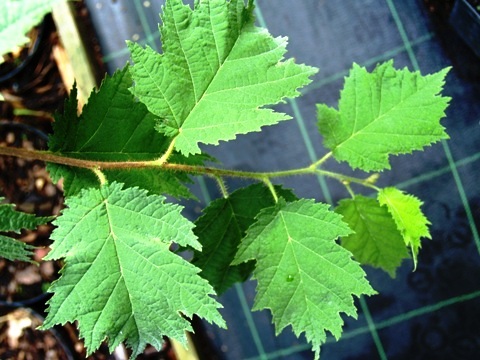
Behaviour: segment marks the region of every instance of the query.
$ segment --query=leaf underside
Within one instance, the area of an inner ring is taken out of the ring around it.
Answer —
[[[400,265],[403,259],[410,258],[402,236],[386,207],[380,205],[376,199],[368,198],[357,194],[354,199],[347,199],[341,200],[335,211],[343,216],[343,221],[345,221],[354,232],[346,237],[342,237],[341,242],[342,246],[351,252],[356,260],[362,264],[370,265],[381,268],[389,273],[394,278],[395,272]]]
[[[163,343],[162,336],[167,336],[185,343],[185,330],[191,330],[190,324],[183,316],[191,318],[194,314],[224,327],[224,322],[217,310],[221,306],[210,296],[214,294],[212,287],[198,275],[200,270],[169,250],[172,241],[180,245],[201,249],[192,231],[193,224],[180,215],[181,206],[164,203],[164,197],[157,195],[149,195],[143,190],[136,188],[123,189],[121,184],[113,183],[97,189],[83,190],[80,196],[67,198],[67,208],[55,222],[58,227],[52,234],[54,243],[47,259],[66,258],[61,278],[54,283],[49,291],[55,293],[49,302],[48,315],[42,328],[49,328],[56,324],[77,321],[81,336],[84,340],[89,353],[95,351],[104,339],[108,339],[111,352],[123,340],[133,351],[132,358],[142,352],[146,344],[150,343],[158,349]]]
[[[448,104],[449,98],[438,95],[443,87],[448,68],[431,75],[423,76],[418,72],[411,72],[406,69],[400,70],[393,69],[393,60],[377,66],[372,73],[355,64],[345,82],[339,103],[339,111],[324,105],[317,105],[319,130],[324,137],[324,145],[332,150],[334,157],[340,161],[346,161],[353,168],[359,168],[366,171],[379,171],[390,168],[389,155],[405,154],[425,147],[448,137],[439,121],[445,115],[444,111]]]
[[[149,47],[144,48],[134,43],[129,43],[132,59],[135,65],[130,69],[135,83],[132,92],[154,114],[161,118],[156,129],[175,138],[175,148],[185,155],[200,153],[199,143],[218,144],[219,140],[232,140],[238,135],[260,130],[262,126],[275,124],[290,117],[262,107],[279,103],[288,97],[299,96],[297,89],[309,83],[309,77],[316,72],[315,68],[296,64],[291,60],[282,61],[286,50],[286,38],[274,38],[264,29],[254,27],[253,0],[244,8],[244,0],[214,0],[196,1],[194,11],[180,0],[168,0],[163,8],[161,32],[163,53],[159,54]]]
[[[281,199],[276,206],[262,210],[256,221],[247,231],[247,235],[240,245],[234,264],[256,259],[256,267],[253,274],[258,281],[257,292],[253,310],[268,308],[271,310],[277,333],[290,324],[297,336],[304,332],[307,339],[312,344],[318,358],[321,344],[326,341],[326,331],[330,332],[338,339],[341,335],[343,323],[340,312],[356,318],[356,309],[353,303],[353,295],[371,294],[375,293],[365,278],[365,274],[357,262],[353,261],[349,252],[336,243],[338,236],[346,236],[352,232],[342,220],[341,216],[329,210],[329,206],[304,199],[287,204]]]

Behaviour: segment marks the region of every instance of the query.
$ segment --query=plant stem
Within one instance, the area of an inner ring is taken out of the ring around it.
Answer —
[[[79,159],[55,154],[47,151],[31,150],[21,148],[9,147],[4,147],[0,146],[0,155],[12,156],[25,159],[38,160],[64,165],[89,169],[91,170],[96,169],[102,170],[109,169],[121,169],[142,168],[158,166],[157,160],[149,161],[121,161],[117,162],[111,161],[102,161]]]
[[[343,183],[356,183],[374,189],[378,191],[380,189],[374,185],[371,177],[365,179],[361,179],[344,175],[339,173],[319,169],[317,168],[332,155],[331,152],[309,166],[300,168],[280,171],[268,172],[254,172],[237,170],[233,170],[204,166],[170,163],[166,162],[174,149],[174,143],[172,142],[166,152],[159,159],[142,161],[105,161],[89,160],[74,158],[46,151],[32,150],[20,148],[0,146],[0,155],[12,156],[27,159],[39,160],[63,165],[89,169],[93,171],[97,174],[103,170],[112,169],[125,169],[154,168],[172,171],[178,171],[196,175],[205,175],[217,178],[228,177],[245,178],[264,182],[268,186],[272,186],[270,180],[274,178],[288,177],[296,175],[317,174],[337,179]],[[102,180],[101,175],[98,179]]]
[[[13,110],[13,114],[16,116],[32,116],[43,117],[53,119],[52,114],[44,111],[32,110],[31,109],[19,108],[20,109],[15,109]]]
[[[345,185],[347,184],[354,183],[362,185],[373,189],[379,192],[380,188],[374,185],[371,180],[370,177],[366,179],[361,179],[349,176],[344,175],[339,173],[332,172],[324,170],[319,169],[315,171],[320,175],[330,177],[336,179]]]
[[[215,177],[215,181],[216,180],[219,187],[221,191],[222,195],[224,198],[228,198],[229,194],[228,193],[227,187],[226,187],[225,183],[221,177]]]
[[[332,152],[329,152],[326,154],[321,158],[310,166],[315,169],[316,169],[320,166],[333,155]]]
[[[174,138],[171,142],[165,153],[158,159],[159,165],[162,165],[167,162],[168,158],[170,157],[174,150],[175,144],[175,139],[177,138]]]
[[[107,182],[107,180],[103,172],[97,168],[98,169],[92,169],[92,170],[95,174],[99,180],[101,185],[105,185]]]

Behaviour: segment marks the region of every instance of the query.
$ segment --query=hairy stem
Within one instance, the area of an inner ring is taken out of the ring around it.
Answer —
[[[226,185],[223,179],[224,178],[219,177],[215,177],[215,181],[216,180],[221,192],[223,197],[226,198],[228,198],[229,195],[228,192]]]
[[[99,180],[101,185],[105,185],[107,182],[107,180],[103,172],[97,168],[98,169],[92,169],[92,170],[95,174]]]
[[[171,142],[168,148],[164,154],[158,159],[159,165],[162,165],[167,162],[172,153],[173,153],[175,145],[175,137]]]
[[[21,148],[5,147],[0,146],[0,155],[12,156],[25,159],[38,160],[64,165],[89,169],[91,170],[96,169],[102,170],[109,169],[121,169],[142,168],[158,166],[157,160],[149,161],[123,161],[119,162],[109,161],[101,161],[80,159],[68,157],[52,153],[47,151],[31,150]]]
[[[379,187],[375,186],[372,182],[370,177],[366,179],[361,179],[349,176],[344,175],[339,173],[332,172],[324,170],[319,169],[315,172],[322,176],[325,176],[333,178],[339,181],[346,186],[350,184],[350,183],[354,183],[379,191],[380,189]]]
[[[272,183],[269,178],[264,178],[263,181],[269,189],[272,194],[273,197],[275,201],[275,203],[278,203],[278,196],[274,187]]]
[[[315,162],[310,166],[315,169],[316,169],[322,165],[325,162],[333,155],[332,152],[329,152],[326,154],[321,158]]]
[[[264,182],[267,186],[271,185],[270,179],[298,175],[317,174],[337,179],[343,183],[356,183],[374,189],[378,191],[380,189],[374,185],[376,178],[371,176],[366,179],[361,179],[344,175],[339,173],[319,169],[319,166],[331,156],[331,152],[309,166],[300,168],[280,171],[266,172],[254,172],[237,170],[233,170],[204,166],[170,163],[166,162],[174,149],[174,143],[172,142],[164,155],[158,159],[154,160],[140,161],[103,161],[89,160],[74,158],[46,151],[32,150],[20,148],[0,146],[0,155],[12,156],[26,159],[39,160],[69,166],[89,169],[93,171],[98,175],[102,170],[113,169],[125,169],[155,168],[172,171],[178,171],[196,175],[205,175],[213,177],[217,179],[227,177],[245,178]]]

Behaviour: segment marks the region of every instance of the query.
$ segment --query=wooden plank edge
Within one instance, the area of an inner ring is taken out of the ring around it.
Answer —
[[[91,92],[97,85],[95,74],[89,54],[85,46],[76,21],[75,12],[73,5],[70,1],[62,1],[53,6],[52,13],[62,46],[53,48],[53,52],[63,80],[69,92],[72,87],[75,81],[78,89],[79,109],[86,103]]]

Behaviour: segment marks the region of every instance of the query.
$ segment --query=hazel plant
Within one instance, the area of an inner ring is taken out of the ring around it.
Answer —
[[[318,126],[328,153],[308,166],[273,172],[253,172],[208,165],[211,158],[200,149],[202,144],[215,145],[291,118],[268,107],[300,95],[299,89],[307,85],[318,69],[285,58],[287,38],[274,37],[254,24],[254,0],[199,0],[192,9],[180,0],[167,0],[161,15],[162,53],[129,41],[132,63],[106,77],[98,90],[93,91],[81,114],[77,114],[76,88],[72,90],[63,112],[56,114],[48,152],[1,147],[0,154],[44,160],[53,181],[63,181],[66,208],[54,221],[51,250],[44,260],[65,260],[60,278],[51,285],[48,313],[42,328],[75,321],[90,354],[106,339],[111,350],[124,341],[132,350],[132,359],[149,343],[160,349],[164,335],[185,343],[185,331],[193,330],[188,320],[194,315],[225,328],[216,297],[234,284],[252,278],[258,282],[253,310],[270,309],[277,334],[289,325],[297,336],[303,333],[318,358],[328,332],[340,339],[343,323],[341,313],[357,317],[353,298],[376,293],[366,278],[362,265],[378,267],[393,275],[404,259],[412,258],[415,267],[422,238],[429,238],[429,222],[421,210],[421,200],[394,187],[379,188],[375,182],[378,172],[390,168],[389,155],[407,154],[448,137],[440,122],[450,99],[440,95],[448,69],[429,75],[394,68],[392,60],[378,65],[371,73],[355,63],[346,78],[337,109],[317,104]],[[294,191],[273,184],[275,180],[294,175],[317,175],[333,178],[344,184],[350,195],[335,207],[310,199],[297,198]],[[188,185],[192,175],[203,175],[216,179],[224,196],[209,203],[194,223],[182,216],[182,207],[165,198],[192,198]],[[16,230],[49,220],[27,218],[2,205],[6,212],[0,221],[0,231]],[[24,260],[32,249],[2,235],[0,244],[3,257]],[[328,163],[335,160],[372,174],[361,178],[328,170]],[[229,193],[223,181],[230,176],[254,180],[254,184]],[[369,198],[354,192],[352,184],[367,187],[378,195]],[[193,253],[190,262],[171,249],[173,245]],[[20,224],[8,225],[14,215]]]

